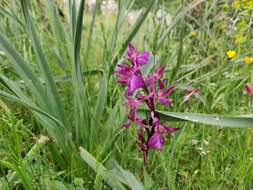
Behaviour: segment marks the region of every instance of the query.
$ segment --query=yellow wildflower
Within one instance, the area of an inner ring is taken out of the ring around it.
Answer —
[[[253,157],[252,156],[248,158],[250,159],[248,160],[253,161]]]
[[[197,32],[196,31],[192,31],[190,34],[191,39],[192,38],[195,38],[197,36]]]
[[[247,64],[252,64],[253,62],[253,57],[249,56],[246,56],[244,59],[244,63]]]
[[[228,59],[232,59],[236,56],[236,52],[233,50],[228,50],[226,53],[226,54],[228,58]]]

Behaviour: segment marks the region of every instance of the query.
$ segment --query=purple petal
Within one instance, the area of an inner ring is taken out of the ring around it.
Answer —
[[[164,89],[165,85],[165,83],[168,81],[164,80],[159,80],[159,89]]]
[[[132,43],[129,43],[128,45],[128,49],[127,54],[130,59],[131,59],[137,56],[137,52],[135,48]]]
[[[137,64],[142,65],[147,64],[149,60],[150,54],[148,51],[145,51],[141,53],[137,56],[136,60]]]
[[[138,118],[135,119],[135,124],[141,127],[148,128],[148,125],[145,120]]]
[[[168,87],[169,88],[165,90],[161,90],[159,93],[159,96],[162,97],[166,97],[170,94],[171,94],[175,87],[175,85],[172,85]]]
[[[179,128],[175,128],[169,127],[162,125],[164,132],[170,133],[170,134],[175,132],[181,129]]]
[[[137,107],[141,102],[139,100],[130,98],[131,97],[127,97],[126,102],[126,104],[130,106],[131,107]]]
[[[129,88],[128,87],[125,91],[124,95],[127,99],[128,98],[132,95],[130,92]]]
[[[159,66],[154,72],[153,77],[154,75],[155,80],[159,80],[163,75],[165,71],[165,66]]]
[[[129,120],[121,126],[124,128],[129,128],[131,124],[131,121]]]
[[[131,77],[134,73],[135,72],[133,68],[127,66],[121,65],[116,65],[118,66],[117,70],[114,71],[113,74],[119,76],[119,81],[118,79],[117,83],[126,84],[127,84],[127,82]]]
[[[147,96],[143,95],[138,95],[137,98],[138,101],[143,102],[147,100],[149,98]]]
[[[114,74],[122,74],[126,72],[129,72],[131,69],[131,67],[119,64],[118,63],[117,68],[113,73]]]
[[[137,57],[138,53],[134,46],[130,43],[129,42],[128,49],[128,53],[127,51],[128,58],[132,63],[132,65],[134,68],[139,66],[137,62]]]
[[[136,118],[136,108],[131,108],[131,109],[128,115],[128,119],[133,122],[135,122]]]
[[[171,104],[172,102],[172,101],[166,98],[159,98],[160,103],[165,106],[167,106]]]
[[[128,92],[130,95],[134,93],[133,92],[137,89],[142,88],[144,85],[140,76],[134,75],[132,75],[128,82]]]
[[[156,132],[150,137],[150,138],[148,142],[148,146],[151,148],[159,150],[162,150],[163,148],[164,143],[164,139],[161,135],[160,133]]]
[[[155,91],[155,81],[154,77],[149,77],[147,83],[147,84],[149,87],[149,89],[150,93],[154,93]]]
[[[118,80],[116,81],[117,83],[126,85],[127,84],[127,80],[121,79],[123,80]]]

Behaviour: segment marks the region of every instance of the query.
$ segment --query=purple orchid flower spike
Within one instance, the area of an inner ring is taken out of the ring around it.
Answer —
[[[162,150],[164,146],[165,142],[164,135],[173,133],[179,130],[178,128],[172,128],[161,124],[159,117],[156,114],[156,105],[159,101],[162,105],[169,106],[173,101],[167,97],[174,91],[175,85],[171,85],[166,88],[167,81],[162,79],[165,71],[165,66],[160,66],[155,69],[154,73],[148,76],[143,76],[141,72],[141,67],[146,64],[148,64],[150,54],[147,50],[140,53],[136,50],[134,46],[130,43],[128,47],[126,64],[130,59],[131,65],[117,65],[117,70],[113,73],[119,77],[118,82],[126,87],[125,94],[125,103],[126,109],[128,113],[128,121],[122,126],[125,128],[129,128],[133,124],[137,125],[137,144],[142,152],[144,159],[144,164],[147,165],[148,163],[148,153],[149,149]],[[144,119],[139,117],[137,111],[140,105],[146,105],[150,111],[151,115]]]
[[[140,53],[138,53],[135,47],[130,43],[129,42],[128,49],[128,53],[127,51],[128,58],[133,64],[139,66],[139,65],[143,65],[147,64],[149,60],[150,54],[148,51],[144,51]]]

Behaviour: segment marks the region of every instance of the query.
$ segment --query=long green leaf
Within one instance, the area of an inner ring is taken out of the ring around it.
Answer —
[[[63,106],[60,100],[59,93],[58,95],[57,87],[54,80],[53,81],[53,76],[47,63],[47,61],[38,37],[35,30],[35,27],[29,14],[28,7],[28,1],[26,0],[21,0],[21,4],[23,13],[25,20],[27,30],[31,39],[36,56],[37,61],[41,70],[43,77],[46,83],[48,95],[48,108],[50,112],[56,116],[56,117],[61,119],[66,126],[68,126],[66,118],[64,113]]]
[[[119,31],[122,26],[127,15],[127,11],[131,8],[134,2],[134,0],[122,0],[118,1],[118,10],[116,22],[114,27],[111,40],[110,39],[109,52],[111,53],[115,50],[116,46],[116,44],[118,37]]]
[[[201,123],[211,125],[228,127],[235,128],[246,128],[253,127],[253,117],[241,115],[229,116],[212,115],[208,114],[188,113],[167,112],[164,111],[156,111],[156,112],[160,117],[161,119],[169,121],[186,122],[190,122]]]
[[[125,188],[120,182],[118,178],[118,177],[108,170],[100,163],[86,150],[82,147],[79,147],[80,155],[83,160],[99,175],[101,175],[104,180],[114,189],[121,190],[125,190]]]
[[[116,166],[115,167],[114,171],[116,175],[121,176],[122,178],[129,187],[133,190],[144,190],[144,188],[141,182],[138,180],[136,178],[132,173],[126,170],[125,170],[119,165],[115,162],[114,163],[112,163]]]
[[[65,75],[61,76],[57,76],[53,77],[56,83],[70,82],[72,78],[72,76],[70,75]],[[104,71],[100,69],[94,69],[86,71],[85,72],[84,70],[83,75],[88,76],[95,76],[93,75],[103,74]],[[20,81],[15,81],[21,84],[23,84],[26,82],[22,80],[18,80]],[[40,80],[42,84],[45,84],[45,82],[42,78],[38,79]]]
[[[62,68],[63,66],[64,68],[69,61],[68,59],[70,52],[67,51],[67,49],[66,44],[68,40],[66,40],[69,36],[65,34],[65,29],[59,17],[56,6],[54,1],[48,0],[47,1],[47,2],[49,13],[49,17],[50,25],[52,29],[54,36],[54,37],[56,44],[57,51],[60,55],[59,57]]]
[[[74,37],[73,42],[73,51],[72,60],[73,64],[72,71],[74,90],[75,111],[76,131],[77,143],[79,144],[86,139],[88,139],[89,135],[90,117],[91,119],[90,112],[90,108],[88,102],[88,93],[85,89],[83,84],[84,80],[83,79],[81,62],[80,53],[82,37],[83,22],[84,10],[85,1],[81,0],[77,19],[73,19],[75,16],[75,9],[73,6],[75,5],[75,1],[70,0],[69,3],[72,4],[71,14],[74,14],[71,16],[72,20],[72,27],[76,26],[74,27],[76,28],[72,29],[74,33],[73,36]]]
[[[14,15],[6,10],[6,8],[3,8],[0,4],[0,14],[1,14],[17,24],[22,28],[23,28],[23,24],[19,18],[18,19],[17,15]]]
[[[30,90],[30,91],[36,98],[40,105],[44,108],[45,108],[45,98],[46,94],[45,93],[45,89],[34,73],[31,69],[28,64],[24,59],[11,45],[8,39],[0,32],[0,45],[7,56],[11,59],[11,63],[13,68],[16,72],[16,73],[20,75],[20,77],[24,80],[26,85]]]
[[[86,50],[85,56],[87,61],[88,61],[89,57],[90,49],[91,51],[92,42],[93,32],[95,24],[96,17],[99,7],[99,6],[101,2],[101,0],[97,0],[95,4],[95,9],[93,11],[91,23],[89,29],[89,33],[87,45]]]
[[[39,108],[30,102],[25,101],[27,100],[21,99],[15,96],[1,90],[0,91],[0,96],[7,98],[12,101],[20,104],[30,109],[31,110],[43,115],[55,122],[61,126],[65,127],[64,126],[57,118],[56,118],[44,111]]]
[[[103,112],[106,101],[107,95],[107,75],[104,73],[100,83],[98,96],[96,106],[96,118],[100,118],[100,117]]]

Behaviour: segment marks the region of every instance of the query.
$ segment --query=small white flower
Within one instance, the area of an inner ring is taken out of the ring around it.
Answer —
[[[172,16],[167,12],[163,9],[159,9],[156,14],[156,18],[158,22],[159,21],[164,20],[166,24],[167,25],[171,24],[172,20]]]
[[[101,5],[101,10],[102,14],[110,13],[113,12],[117,11],[117,3],[113,0],[104,0]]]
[[[205,145],[209,145],[209,141],[205,140],[203,142]]]
[[[128,22],[130,25],[134,25],[134,24],[140,15],[141,14],[141,10],[134,10],[136,11],[131,11],[127,14],[127,18]]]
[[[192,139],[192,144],[194,145],[198,144],[199,141],[196,139]]]
[[[96,0],[86,0],[87,5],[89,10],[90,11],[94,10],[96,4]]]

